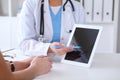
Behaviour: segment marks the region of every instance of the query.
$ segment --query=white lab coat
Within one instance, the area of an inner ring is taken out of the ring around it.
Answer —
[[[45,29],[44,33],[44,37],[46,41],[46,43],[42,43],[38,41],[39,34],[40,28],[40,12],[41,0],[25,0],[20,16],[19,23],[20,21],[19,26],[20,24],[19,29],[19,44],[20,44],[19,46],[22,51],[24,51],[25,54],[33,56],[40,55],[47,55],[48,47],[49,49],[50,42],[52,39],[53,32],[51,20],[49,9],[49,4],[48,0],[43,0],[45,1],[44,4],[44,20],[45,24],[44,25]],[[70,33],[69,32],[70,29],[71,31],[73,26],[76,22],[76,24],[80,24],[84,22],[85,16],[84,17],[84,12],[83,8],[79,2],[72,0],[73,4],[75,8],[75,12],[73,12],[71,6],[69,2],[67,4],[65,7],[65,11],[63,13],[62,11],[61,31],[61,36],[60,41],[65,44],[66,44],[69,38]],[[63,4],[64,4],[66,0],[63,0]]]

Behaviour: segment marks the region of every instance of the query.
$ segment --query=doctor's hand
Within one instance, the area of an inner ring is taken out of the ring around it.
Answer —
[[[57,55],[63,55],[72,50],[72,49],[68,47],[64,47],[64,44],[63,43],[59,43],[59,42],[54,42],[50,46],[48,51],[48,53],[53,53]],[[54,46],[58,46],[58,47],[54,47]],[[59,48],[58,48],[59,47]]]

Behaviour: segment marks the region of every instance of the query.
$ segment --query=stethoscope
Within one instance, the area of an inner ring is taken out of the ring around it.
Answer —
[[[44,0],[41,1],[41,5],[40,12],[41,10],[40,14],[41,12],[40,19],[40,35],[38,40],[41,42],[44,42],[45,38],[44,37]],[[75,10],[74,6],[71,0],[66,0],[66,1],[63,6],[63,11],[65,11],[65,7],[68,2],[69,2],[72,8],[73,13]],[[68,31],[71,32],[71,30]]]

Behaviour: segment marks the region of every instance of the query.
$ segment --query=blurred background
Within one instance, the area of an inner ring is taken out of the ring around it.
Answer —
[[[76,0],[78,1],[82,4],[85,10],[86,20],[85,24],[94,25],[98,25],[103,26],[103,30],[102,35],[97,47],[96,52],[97,53],[120,53],[120,35],[119,37],[120,31],[119,24],[120,19],[119,18],[120,13],[119,10],[120,9],[119,6],[120,5],[119,0]],[[19,15],[22,8],[23,2],[26,0],[0,0],[0,49],[5,49],[16,48],[18,46],[17,41],[17,30],[19,18]],[[108,3],[109,1],[109,5]]]

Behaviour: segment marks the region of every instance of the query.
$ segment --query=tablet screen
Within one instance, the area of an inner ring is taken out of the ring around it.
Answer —
[[[65,57],[65,60],[76,61],[77,62],[88,63],[89,61],[89,59],[91,55],[95,42],[98,35],[99,29],[95,29],[81,28],[76,28],[74,32],[71,40],[69,46],[79,46],[79,48],[73,48],[73,50],[67,53]]]

